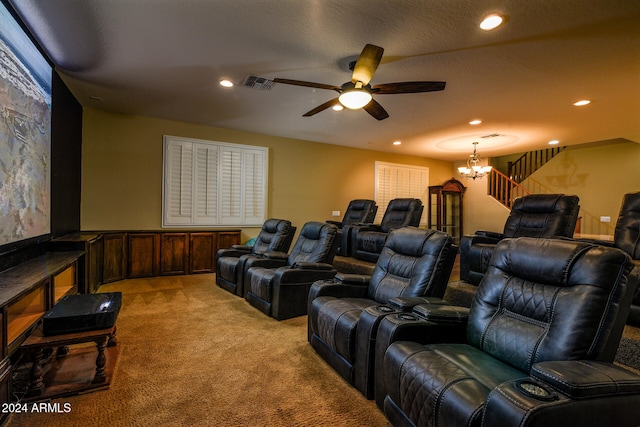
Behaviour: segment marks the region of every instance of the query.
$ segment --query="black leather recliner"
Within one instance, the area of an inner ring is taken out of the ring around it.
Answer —
[[[635,265],[633,276],[640,280],[640,192],[630,193],[624,195],[614,232],[614,242],[594,240],[588,240],[602,245],[615,247],[620,249],[630,255]],[[640,285],[633,298],[628,318],[627,323],[636,326],[640,326]]]
[[[377,327],[383,316],[402,310],[385,305],[394,297],[421,297],[425,296],[441,298],[444,294],[457,252],[457,248],[448,234],[435,230],[406,227],[390,231],[371,276],[352,274],[339,274],[333,280],[319,281],[313,284],[309,293],[308,339],[316,351],[344,378],[368,398],[373,398],[373,382],[374,346]]]
[[[244,289],[243,282],[246,264],[248,259],[258,256],[265,252],[271,252],[276,251],[287,252],[292,242],[296,229],[288,220],[270,218],[265,221],[260,232],[257,237],[253,246],[241,245],[234,245],[228,249],[220,249],[216,254],[216,281],[217,285],[226,290],[239,296],[244,296]]]
[[[560,237],[572,237],[575,229],[579,211],[579,197],[574,195],[552,194],[531,194],[515,200],[509,216],[506,221],[503,232],[476,231],[474,235],[463,236],[460,241],[460,276],[461,280],[475,285],[479,284],[486,270],[496,244],[504,238],[525,237],[545,238]]]
[[[476,293],[466,322],[459,322],[458,328],[442,321],[437,312],[446,306],[436,306],[433,319],[427,309],[420,316],[417,305],[412,316],[391,315],[384,318],[379,327],[377,343],[382,347],[396,336],[401,340],[388,346],[383,358],[384,374],[384,413],[393,426],[488,426],[630,426],[637,427],[640,417],[640,376],[613,364],[634,289],[628,278],[633,266],[628,255],[617,249],[573,240],[519,238],[504,240],[498,243],[488,269]]]
[[[349,226],[357,224],[366,224],[373,223],[378,208],[374,200],[362,199],[355,199],[350,202],[344,215],[342,221],[327,220],[326,222],[337,226],[340,231],[339,236],[340,242],[337,255],[344,256],[348,256],[350,252],[349,244],[351,235]]]
[[[359,226],[357,225],[351,226],[351,250],[349,255],[358,259],[370,262],[376,262],[384,244],[386,237],[390,230],[407,226],[419,226],[424,206],[420,199],[404,198],[399,198],[390,201],[385,211],[385,213],[379,225],[367,224]]]
[[[251,259],[247,262],[245,280],[246,289],[245,298],[248,302],[266,314],[280,320],[303,315],[307,313],[307,300],[309,289],[315,281],[333,277],[338,272],[332,265],[338,243],[337,235],[339,231],[335,225],[318,222],[308,222],[303,227],[290,253],[282,252],[264,252],[260,258]]]

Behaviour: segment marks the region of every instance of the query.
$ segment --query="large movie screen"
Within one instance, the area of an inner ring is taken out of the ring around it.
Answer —
[[[50,171],[51,135],[50,126],[51,118],[52,68],[4,6],[0,4],[0,221],[0,246],[44,235],[50,234]]]

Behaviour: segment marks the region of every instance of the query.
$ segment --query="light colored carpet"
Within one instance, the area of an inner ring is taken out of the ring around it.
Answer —
[[[214,426],[386,426],[387,422],[373,401],[368,401],[337,374],[317,355],[307,341],[305,316],[279,322],[262,314],[242,299],[215,286],[215,276],[211,274],[126,280],[100,287],[100,292],[123,291],[123,305],[117,323],[121,348],[115,375],[109,390],[58,399],[52,402],[71,403],[71,413],[42,413],[12,414],[6,426]]]

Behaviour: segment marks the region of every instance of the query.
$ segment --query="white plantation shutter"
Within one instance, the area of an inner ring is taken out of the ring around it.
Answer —
[[[217,186],[218,176],[218,169],[219,147],[211,144],[195,144],[195,159],[194,206],[195,212],[194,219],[194,223],[205,225],[215,223],[218,217],[218,207],[217,198],[218,190]]]
[[[220,201],[221,211],[221,223],[226,224],[237,224],[242,222],[242,157],[243,155],[242,150],[223,148],[221,155],[221,165],[222,169],[221,180],[221,196]]]
[[[239,145],[166,136],[164,140],[163,214],[163,226],[214,226],[219,225],[250,226],[261,225],[266,219],[267,158],[268,148]]]
[[[181,225],[190,224],[192,220],[192,182],[193,148],[192,144],[176,142],[165,149],[165,185],[164,192],[166,196],[164,206],[163,222],[169,222],[176,225]]]
[[[262,222],[266,216],[265,205],[264,201],[266,197],[266,188],[264,184],[264,180],[266,169],[265,157],[260,151],[247,149],[244,154],[244,166],[243,170],[244,176],[244,214],[246,222]]]
[[[389,202],[396,198],[417,198],[422,200],[425,206],[428,202],[429,168],[425,167],[414,166],[381,162],[375,161],[375,200],[378,206],[375,222],[379,224],[383,217]],[[421,225],[426,225],[427,219],[424,214],[421,220]]]

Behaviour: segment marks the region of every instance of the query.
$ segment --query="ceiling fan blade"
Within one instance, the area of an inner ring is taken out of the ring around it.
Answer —
[[[304,114],[303,113],[303,117],[309,117],[314,115],[320,112],[337,104],[339,104],[339,102],[338,98],[333,98],[335,99],[330,100],[311,110]]]
[[[337,86],[319,83],[309,82],[296,80],[277,78],[272,79],[275,83],[279,83],[299,86],[316,88],[323,89],[333,90],[339,92],[341,91],[341,87]]]
[[[373,98],[368,104],[363,107],[365,111],[378,120],[382,120],[388,118],[389,116],[385,109],[376,101]]]
[[[380,47],[369,44],[366,44],[355,64],[352,76],[352,83],[362,82],[364,87],[368,84],[377,68],[383,55],[384,49]]]
[[[377,94],[390,94],[413,93],[436,91],[443,91],[447,82],[417,81],[414,82],[404,82],[380,84],[372,87],[372,91]]]

